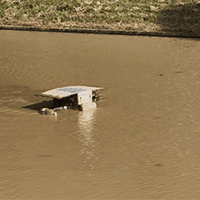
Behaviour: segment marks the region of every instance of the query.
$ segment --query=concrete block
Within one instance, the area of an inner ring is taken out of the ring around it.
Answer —
[[[90,102],[88,103],[82,103],[80,107],[80,110],[83,111],[84,111],[96,108],[97,106],[95,102]]]

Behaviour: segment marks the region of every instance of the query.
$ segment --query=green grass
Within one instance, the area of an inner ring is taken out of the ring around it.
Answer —
[[[9,7],[8,3],[4,1],[5,2],[0,2],[0,17],[1,19],[4,15],[5,9],[6,11]]]
[[[56,24],[60,27],[64,26],[77,25],[78,28],[89,26],[88,23],[92,24],[96,24],[101,27],[110,26],[117,27],[123,29],[123,27],[133,30],[137,27],[149,27],[151,29],[152,25],[158,31],[159,27],[171,27],[171,30],[180,30],[180,28],[185,26],[184,30],[188,29],[188,23],[192,23],[198,30],[197,26],[200,11],[199,7],[196,7],[198,2],[194,0],[190,0],[182,2],[183,0],[179,2],[174,0],[11,0],[0,0],[0,24],[7,24],[8,20],[10,25],[13,21],[20,25],[27,24],[28,20],[31,21],[30,25],[42,26],[46,26],[46,24],[52,23]],[[194,8],[197,10],[194,12]]]

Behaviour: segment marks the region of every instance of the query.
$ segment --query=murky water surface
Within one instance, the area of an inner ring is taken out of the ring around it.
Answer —
[[[136,198],[140,199],[183,198],[200,198],[200,80],[200,42],[196,40],[168,38],[135,37],[99,35],[5,31],[0,31],[0,176],[0,198],[72,198],[79,199],[83,198],[98,199],[127,199]],[[85,112],[70,110],[59,112],[57,118],[38,114],[37,109],[45,105],[51,105],[50,99],[36,98],[34,94],[50,89],[72,85],[84,85],[105,87],[102,93],[102,101],[98,101],[98,109]]]

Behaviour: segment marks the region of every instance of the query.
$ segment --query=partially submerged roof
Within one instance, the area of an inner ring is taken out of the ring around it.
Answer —
[[[44,92],[39,96],[50,97],[60,99],[65,97],[70,96],[74,94],[78,94],[79,92],[79,94],[84,93],[82,94],[89,92],[89,91],[93,91],[101,89],[102,89],[104,88],[96,87],[80,86],[69,86],[67,87],[58,88],[50,90],[49,90],[45,92]]]

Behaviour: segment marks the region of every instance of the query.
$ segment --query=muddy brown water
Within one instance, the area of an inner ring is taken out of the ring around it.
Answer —
[[[151,199],[200,198],[200,80],[200,42],[196,40],[168,38],[97,35],[11,31],[0,31],[0,194],[0,198],[47,198],[62,198],[79,199],[83,198],[96,199]],[[98,109],[87,112],[82,112],[71,110],[59,112],[57,117],[40,115],[37,111],[38,108],[51,103],[50,99],[36,98],[33,94],[58,87],[68,86],[71,85],[84,85],[105,87],[102,91],[102,101],[98,101]]]

